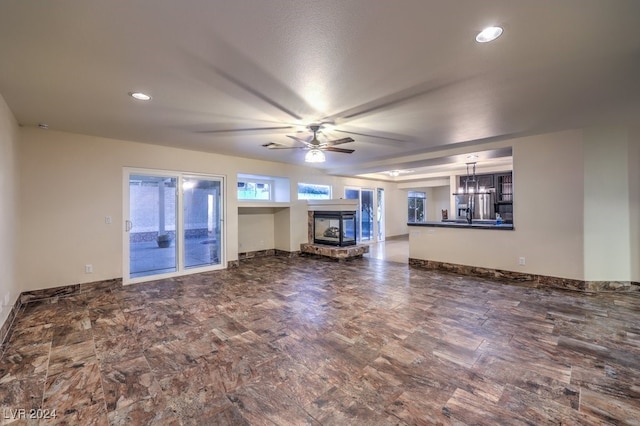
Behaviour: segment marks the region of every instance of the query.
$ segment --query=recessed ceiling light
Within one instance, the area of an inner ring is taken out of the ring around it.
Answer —
[[[130,92],[129,95],[134,98],[138,100],[147,101],[151,99],[151,96],[141,92]]]
[[[483,43],[490,42],[496,39],[503,33],[503,28],[496,26],[492,26],[484,29],[476,36],[476,42]]]

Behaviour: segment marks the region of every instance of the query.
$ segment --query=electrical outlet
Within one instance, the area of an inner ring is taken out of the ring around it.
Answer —
[[[112,217],[110,216],[105,216],[105,224],[112,224]]]
[[[93,273],[93,268],[92,264],[86,264],[85,267],[85,272],[86,274],[90,274]]]
[[[519,257],[518,263],[520,266],[524,266],[526,263],[525,257]]]

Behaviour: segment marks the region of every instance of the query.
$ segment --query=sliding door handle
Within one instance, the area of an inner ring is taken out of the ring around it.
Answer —
[[[125,232],[130,232],[133,227],[133,223],[129,220],[125,220]]]

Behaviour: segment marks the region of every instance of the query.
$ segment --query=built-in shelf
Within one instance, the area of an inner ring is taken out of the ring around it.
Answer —
[[[358,211],[358,199],[332,199],[330,200],[307,200],[308,210],[311,211]]]
[[[288,208],[291,206],[290,202],[284,202],[262,201],[238,201],[238,208]]]

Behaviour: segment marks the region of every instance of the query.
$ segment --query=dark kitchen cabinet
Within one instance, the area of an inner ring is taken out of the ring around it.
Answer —
[[[497,174],[495,175],[496,189],[496,203],[507,203],[511,204],[513,201],[513,176],[511,172],[507,173]]]
[[[484,175],[477,175],[475,177],[478,182],[478,188],[484,187],[485,189],[494,188],[494,174],[486,174]],[[466,176],[460,176],[460,187],[465,188],[465,183],[469,178],[468,184],[468,188],[476,189],[476,184],[472,177]]]
[[[504,223],[513,224],[513,173],[510,171],[500,173],[476,175],[474,180],[473,176],[459,176],[459,188],[455,188],[462,193],[468,190],[476,191],[476,182],[478,191],[483,188],[491,194],[493,209],[487,216],[492,218],[494,214],[499,214]],[[461,218],[461,211],[459,208],[457,217]],[[461,200],[460,203],[465,203]],[[464,206],[466,210],[466,203]]]

